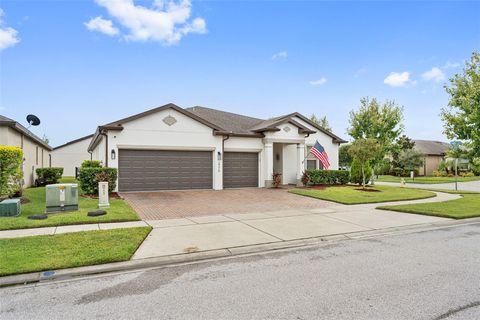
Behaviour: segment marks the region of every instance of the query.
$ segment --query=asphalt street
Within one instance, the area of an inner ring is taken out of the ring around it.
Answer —
[[[222,319],[459,319],[480,319],[480,224],[476,224],[393,236],[328,243],[315,247],[156,269],[13,287],[0,289],[0,319]]]

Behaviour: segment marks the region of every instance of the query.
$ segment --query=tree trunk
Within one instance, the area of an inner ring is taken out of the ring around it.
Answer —
[[[365,173],[364,166],[362,163],[362,188],[365,189],[365,179],[366,181],[365,177]]]

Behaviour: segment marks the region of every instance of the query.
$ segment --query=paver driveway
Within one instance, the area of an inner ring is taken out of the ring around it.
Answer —
[[[248,188],[250,189],[210,190],[166,191],[154,192],[145,192],[125,193],[121,194],[140,216],[143,220],[152,220],[225,214],[264,212],[293,209],[309,209],[326,207],[332,205],[332,203],[316,199],[296,195],[288,193],[286,189],[276,189]]]

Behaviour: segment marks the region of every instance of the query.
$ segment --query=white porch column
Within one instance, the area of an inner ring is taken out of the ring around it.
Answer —
[[[302,175],[305,167],[304,163],[305,155],[305,144],[303,143],[298,143],[297,146],[297,175],[296,173],[297,179],[297,186],[301,186],[303,185],[301,181]]]
[[[264,144],[265,156],[265,187],[268,188],[272,187],[272,183],[273,181],[272,177],[273,171],[273,144],[274,143],[268,142]]]

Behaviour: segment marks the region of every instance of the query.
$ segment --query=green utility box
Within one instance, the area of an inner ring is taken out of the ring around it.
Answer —
[[[12,217],[20,215],[21,209],[21,204],[20,199],[7,199],[0,202],[0,217]]]
[[[73,211],[78,210],[78,184],[55,184],[51,185],[46,185],[46,212]]]

